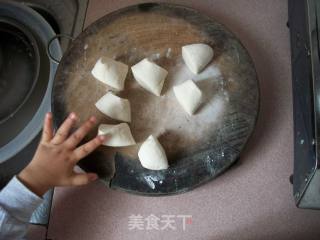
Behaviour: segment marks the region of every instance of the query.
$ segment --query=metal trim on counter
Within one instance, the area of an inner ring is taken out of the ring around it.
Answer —
[[[319,46],[319,23],[320,5],[318,1],[312,0],[289,0],[289,20],[288,25],[290,29],[292,73],[294,126],[294,163],[293,186],[293,194],[297,207],[302,208],[320,209],[320,192],[318,191],[320,184],[319,164],[318,159],[319,149],[320,103],[320,75]]]

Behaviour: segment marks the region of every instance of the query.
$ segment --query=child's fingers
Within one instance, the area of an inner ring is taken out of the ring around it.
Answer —
[[[93,173],[75,173],[71,178],[71,185],[76,186],[84,185],[96,180],[98,178],[97,174]]]
[[[75,148],[82,140],[88,133],[92,128],[95,125],[96,121],[95,117],[92,117],[89,119],[70,136],[68,138],[65,142],[66,146],[71,149]]]
[[[77,162],[83,158],[88,155],[92,152],[104,142],[106,138],[105,136],[98,136],[95,138],[83,145],[74,150],[75,157],[75,161]]]
[[[59,144],[63,142],[68,136],[69,132],[72,127],[74,123],[77,118],[78,117],[74,114],[76,113],[71,113],[67,118],[62,124],[57,131],[54,136],[51,142],[54,144]]]
[[[51,141],[52,137],[53,139],[53,134],[52,119],[52,115],[49,111],[49,113],[47,113],[44,120],[44,124],[42,134],[42,140],[43,142],[47,142]]]

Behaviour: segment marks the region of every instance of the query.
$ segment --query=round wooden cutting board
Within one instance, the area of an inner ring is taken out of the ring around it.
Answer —
[[[147,57],[168,71],[161,97],[157,97],[141,88],[134,79],[130,70],[127,76],[125,90],[119,93],[119,96],[130,100],[132,112],[131,130],[138,145],[126,148],[111,148],[103,146],[78,164],[85,170],[97,172],[102,180],[112,187],[135,193],[153,195],[173,194],[186,191],[213,178],[228,168],[239,156],[255,126],[259,107],[259,90],[256,72],[250,56],[237,38],[222,25],[192,9],[177,5],[152,3],[132,6],[105,16],[91,25],[76,39],[72,42],[71,46],[62,59],[57,72],[54,85],[52,107],[56,126],[58,126],[71,111],[76,112],[82,121],[94,114],[100,123],[118,123],[99,112],[95,107],[94,103],[110,89],[91,75],[91,70],[98,59],[102,56],[107,56],[131,66]],[[138,146],[151,134],[156,135],[166,151],[170,166],[169,170],[153,171],[142,168],[137,157]],[[193,117],[186,114],[175,98],[171,87],[192,78],[204,93],[204,103]],[[204,71],[197,75],[192,74],[184,64],[181,54],[181,47],[193,43],[206,43],[214,49],[214,58]],[[97,128],[91,132],[86,140],[97,134]]]

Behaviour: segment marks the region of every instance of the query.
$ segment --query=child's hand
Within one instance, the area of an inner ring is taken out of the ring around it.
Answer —
[[[77,119],[76,115],[72,112],[60,127],[55,134],[53,133],[52,122],[52,117],[51,113],[48,113],[45,118],[42,138],[36,152],[34,157],[27,167],[21,171],[18,177],[27,187],[37,195],[42,196],[47,191],[54,186],[83,185],[88,183],[97,179],[97,175],[94,173],[75,173],[73,169],[78,161],[92,152],[105,141],[105,136],[100,136],[95,138],[82,146],[76,147],[95,124],[96,120],[93,116],[78,129],[69,136],[69,133],[73,125]]]

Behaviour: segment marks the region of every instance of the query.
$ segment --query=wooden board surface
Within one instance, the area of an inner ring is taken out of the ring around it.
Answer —
[[[131,70],[127,77],[125,91],[118,93],[122,97],[127,98],[131,101],[132,117],[131,130],[138,144],[134,147],[113,149],[103,146],[79,164],[86,170],[98,172],[101,178],[107,182],[117,172],[110,185],[132,192],[146,194],[167,194],[185,191],[213,178],[231,165],[238,157],[254,128],[258,112],[259,100],[259,91],[256,73],[250,57],[237,38],[220,24],[188,8],[166,4],[143,4],[123,9],[106,16],[89,26],[72,44],[60,63],[56,77],[53,92],[53,109],[55,124],[60,124],[70,111],[75,111],[83,121],[91,115],[95,115],[100,123],[118,123],[103,115],[95,108],[94,103],[109,90],[105,85],[94,79],[90,72],[99,57],[108,56],[131,66],[147,56],[169,71],[161,97],[157,97],[143,90],[133,78]],[[149,171],[142,168],[137,159],[138,146],[151,134],[158,136],[167,153],[171,168],[166,171]],[[193,75],[182,62],[181,49],[183,45],[200,42],[206,43],[213,47],[215,55],[213,60],[201,74]],[[192,78],[204,92],[205,102],[196,114],[190,117],[183,110],[174,97],[172,86]],[[114,152],[119,152],[118,159],[114,168]],[[88,135],[88,139],[96,134],[97,128]]]

